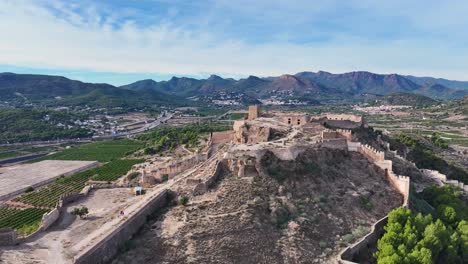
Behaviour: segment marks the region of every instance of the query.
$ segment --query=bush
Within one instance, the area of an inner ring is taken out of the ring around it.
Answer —
[[[169,175],[167,174],[163,174],[161,179],[162,179],[163,182],[165,182],[169,180]]]
[[[187,205],[189,201],[189,197],[187,196],[182,196],[179,200],[179,205],[183,205],[183,206]]]
[[[28,186],[25,191],[25,193],[28,193],[34,191],[34,188],[32,186]]]
[[[153,155],[157,153],[157,152],[154,148],[150,147],[148,147],[144,149],[144,154],[147,155]]]
[[[371,210],[373,207],[372,203],[370,202],[369,198],[365,197],[360,197],[360,203],[361,207],[367,210]]]
[[[140,174],[139,172],[133,172],[127,175],[127,179],[130,181],[138,177]]]
[[[77,215],[78,216],[81,218],[85,217],[89,212],[88,208],[86,207],[82,207],[80,208],[76,207],[72,212],[73,215]]]

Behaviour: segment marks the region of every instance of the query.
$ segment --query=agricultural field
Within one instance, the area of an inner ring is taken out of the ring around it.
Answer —
[[[44,146],[38,147],[26,146],[22,147],[14,146],[3,146],[5,147],[0,147],[0,160],[5,159],[18,157],[36,153],[52,151],[56,149],[58,147],[52,146]]]
[[[82,145],[68,149],[66,149],[60,152],[43,157],[39,159],[35,159],[34,161],[50,159],[61,160],[89,160],[103,162],[109,162],[109,161],[121,158],[143,147],[143,143],[135,140],[123,139],[113,140],[91,143]]]
[[[127,171],[135,164],[143,162],[143,160],[113,160],[105,165],[78,173],[68,177],[64,177],[56,179],[55,182],[51,183],[44,187],[16,198],[12,201],[20,202],[38,207],[49,208],[53,208],[57,203],[61,195],[69,193],[73,193],[80,192],[84,187],[86,182],[91,179],[98,180],[112,181],[127,173]]]
[[[38,228],[42,218],[43,214],[48,212],[49,210],[46,209],[30,208],[22,210],[18,209],[0,208],[0,228],[10,227],[18,230],[18,233],[27,235],[33,232]]]

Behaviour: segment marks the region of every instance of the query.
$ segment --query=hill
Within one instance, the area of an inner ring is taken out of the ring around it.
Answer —
[[[0,73],[0,92],[4,101],[9,101],[17,104],[34,103],[52,106],[87,106],[101,108],[111,108],[115,107],[130,108],[140,108],[149,107],[156,105],[173,104],[177,102],[183,103],[185,100],[178,97],[166,95],[153,90],[146,90],[142,92],[123,89],[107,84],[103,84],[87,83],[58,76],[23,74],[5,73]]]
[[[404,77],[418,84],[425,86],[435,84],[439,84],[450,88],[461,89],[468,89],[468,81],[463,81],[449,80],[441,78],[425,77],[419,77],[408,75]]]
[[[29,141],[42,140],[48,140],[91,137],[92,133],[87,129],[81,128],[73,123],[74,120],[80,119],[80,117],[73,114],[57,111],[29,109],[0,109],[0,144]]]
[[[395,94],[390,94],[376,100],[377,105],[378,104],[391,105],[399,105],[420,106],[426,106],[435,104],[437,101],[429,97],[423,95],[408,93],[393,93]]]

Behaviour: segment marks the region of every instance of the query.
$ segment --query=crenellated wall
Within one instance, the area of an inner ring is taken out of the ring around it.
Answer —
[[[468,193],[468,185],[466,185],[462,182],[455,180],[448,180],[446,175],[439,172],[440,171],[434,170],[424,169],[420,169],[421,172],[426,176],[433,179],[438,181],[440,185],[447,184],[459,188],[465,192]]]
[[[410,191],[410,177],[395,174],[392,169],[392,160],[385,160],[384,152],[375,149],[367,145],[363,145],[358,142],[352,142],[348,141],[348,151],[356,151],[362,154],[380,168],[384,171],[392,186],[403,195],[403,200],[402,207],[408,207]],[[372,225],[371,232],[357,242],[343,250],[339,255],[337,261],[343,264],[357,264],[353,262],[354,258],[362,252],[362,250],[366,250],[370,245],[376,243],[383,233],[383,228],[387,222],[388,216],[386,216]]]
[[[358,123],[362,123],[364,119],[363,118],[362,116],[349,114],[326,114],[325,117],[329,120],[337,120],[344,121],[346,120]]]

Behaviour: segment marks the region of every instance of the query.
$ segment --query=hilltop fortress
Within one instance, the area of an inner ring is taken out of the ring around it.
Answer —
[[[355,135],[356,131],[367,127],[367,122],[361,116],[340,114],[326,114],[314,115],[296,112],[274,112],[262,113],[260,106],[249,106],[248,115],[244,120],[234,121],[232,130],[211,133],[201,142],[198,149],[164,157],[152,157],[144,163],[136,165],[129,173],[139,172],[138,185],[144,187],[146,194],[130,199],[124,217],[111,218],[108,223],[89,234],[83,233],[84,238],[66,249],[72,263],[106,263],[113,259],[127,242],[146,223],[148,218],[157,208],[168,207],[163,219],[150,227],[158,229],[157,243],[143,242],[147,246],[167,243],[176,245],[144,251],[154,252],[161,262],[171,263],[184,260],[172,258],[183,252],[190,258],[201,263],[222,262],[228,254],[232,261],[241,263],[247,261],[241,257],[247,255],[260,262],[266,255],[274,264],[280,256],[268,251],[281,245],[282,258],[289,259],[291,263],[315,263],[334,262],[349,263],[379,237],[388,211],[399,206],[408,206],[410,181],[409,177],[398,175],[393,171],[391,160],[386,159],[384,152],[361,142]],[[78,200],[94,199],[87,194],[102,189],[112,193],[129,184],[119,182],[91,182],[80,193],[63,196],[54,213],[44,217],[43,230],[54,225],[68,203]],[[340,237],[362,224],[372,227],[372,231],[360,241],[348,247],[339,243]],[[175,197],[176,201],[185,196],[189,201],[187,206],[167,207]],[[124,255],[120,262],[141,261],[142,254]],[[286,245],[292,240],[305,244],[290,247],[302,252],[292,254]],[[258,240],[266,252],[256,250],[256,246],[247,243]],[[180,252],[179,243],[183,246],[189,243],[193,250]],[[14,231],[1,235],[14,241]],[[278,234],[285,234],[291,237],[277,238]],[[212,244],[217,246],[216,252],[211,252]],[[372,201],[376,208],[372,208],[367,204]],[[255,249],[244,254],[238,253],[250,249]],[[267,229],[270,224],[274,225],[275,229]]]

